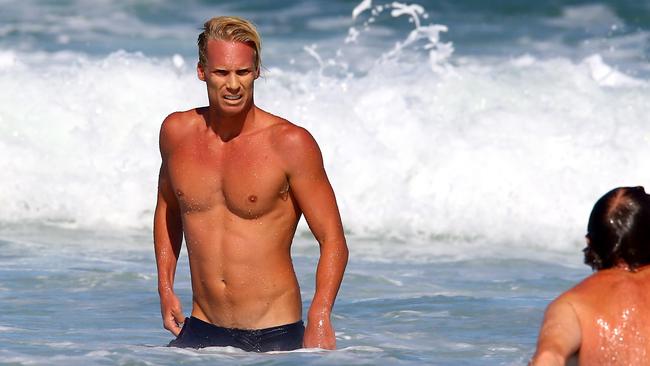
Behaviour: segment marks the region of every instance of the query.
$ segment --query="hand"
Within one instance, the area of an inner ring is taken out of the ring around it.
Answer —
[[[303,341],[303,348],[317,348],[333,350],[336,349],[336,342],[335,333],[328,315],[320,315],[315,317],[309,317],[307,326],[305,330]]]
[[[178,336],[181,330],[181,325],[185,320],[182,310],[182,306],[180,301],[176,295],[170,290],[165,293],[161,293],[160,296],[161,313],[163,321],[164,328],[170,331],[174,336]]]

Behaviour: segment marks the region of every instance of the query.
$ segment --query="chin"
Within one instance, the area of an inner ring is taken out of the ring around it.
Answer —
[[[235,115],[239,114],[244,113],[249,110],[252,106],[252,102],[250,101],[246,101],[235,105],[230,105],[223,103],[219,103],[219,108],[221,112],[222,113],[226,115]]]
[[[219,109],[220,111],[223,115],[232,116],[242,114],[246,109],[244,105],[232,106],[225,106],[221,105]]]

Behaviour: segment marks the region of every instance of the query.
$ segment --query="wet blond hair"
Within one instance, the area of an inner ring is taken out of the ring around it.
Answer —
[[[256,71],[259,72],[261,65],[261,39],[254,25],[249,21],[240,17],[230,16],[219,16],[211,19],[205,22],[203,28],[203,32],[199,34],[197,42],[198,46],[199,63],[204,67],[207,62],[207,46],[208,40],[219,40],[240,42],[245,43],[252,47],[254,51],[254,60]]]

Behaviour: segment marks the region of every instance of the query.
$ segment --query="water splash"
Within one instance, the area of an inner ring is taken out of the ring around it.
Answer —
[[[352,18],[355,19],[362,13],[372,7],[372,0],[364,0],[360,3],[353,9],[352,14]]]
[[[461,256],[518,255],[525,248],[542,253],[580,253],[586,218],[596,198],[615,185],[642,185],[650,180],[650,171],[641,168],[650,152],[648,82],[619,83],[593,75],[594,65],[561,57],[477,58],[459,57],[451,61],[453,72],[432,72],[426,53],[420,47],[424,39],[405,48],[399,56],[378,63],[379,56],[393,49],[393,43],[382,42],[380,55],[368,43],[373,27],[381,23],[404,40],[412,30],[397,25],[411,15],[390,16],[391,5],[374,5],[357,16],[354,26],[360,31],[356,43],[319,44],[311,48],[320,59],[312,68],[299,72],[291,65],[276,67],[256,83],[256,101],[262,108],[307,128],[319,141],[330,178],[335,188],[347,232],[392,243],[393,239],[408,241],[409,245],[377,245],[377,241],[368,241],[367,252],[376,258],[397,257],[427,260],[448,254]],[[32,53],[10,50],[0,52],[0,97],[8,107],[0,110],[0,170],[7,176],[0,194],[0,224],[28,221],[86,228],[150,228],[158,169],[157,134],[162,120],[169,112],[206,104],[205,89],[188,63],[179,68],[171,54],[159,59],[123,52],[95,58],[70,52]],[[421,27],[427,27],[425,14],[418,14]],[[368,65],[359,60],[366,54],[373,54]],[[602,62],[596,68],[617,69]],[[309,231],[303,223],[299,231]],[[432,240],[446,244],[431,245]]]
[[[439,24],[422,25],[422,19],[428,19],[429,15],[421,5],[396,2],[373,6],[372,1],[364,0],[355,7],[352,13],[352,20],[356,22],[364,13],[371,12],[368,18],[360,25],[354,25],[348,28],[348,33],[342,44],[348,49],[340,48],[336,51],[336,56],[331,58],[325,58],[316,51],[317,45],[312,45],[304,47],[305,52],[317,61],[321,75],[328,75],[337,74],[334,70],[338,70],[338,74],[347,78],[352,77],[350,64],[354,64],[352,68],[367,71],[369,69],[357,64],[354,60],[345,56],[346,52],[352,52],[351,48],[358,44],[364,34],[370,32],[372,25],[378,24],[383,13],[390,10],[390,19],[406,16],[413,25],[413,29],[409,31],[404,39],[395,43],[393,47],[388,50],[382,50],[380,55],[375,60],[371,67],[378,67],[385,63],[399,59],[409,51],[418,53],[423,51],[428,55],[429,65],[432,71],[439,72],[450,69],[448,62],[454,51],[453,43],[440,41],[441,33],[448,32],[448,26]]]
[[[423,48],[429,51],[429,59],[430,65],[433,71],[441,71],[444,67],[444,63],[452,54],[454,49],[451,42],[445,43],[440,43],[440,33],[449,31],[446,25],[432,24],[425,26],[421,26],[420,16],[426,16],[424,8],[417,4],[405,4],[393,1],[391,15],[396,18],[406,14],[414,24],[415,28],[410,32],[405,40],[396,43],[394,49],[383,55],[384,59],[396,57],[402,54],[403,50],[421,40],[425,41]]]

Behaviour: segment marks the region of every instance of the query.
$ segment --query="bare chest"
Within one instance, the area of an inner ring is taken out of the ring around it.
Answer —
[[[260,141],[252,140],[230,145],[210,145],[201,140],[178,147],[169,157],[168,168],[173,189],[183,213],[188,214],[223,208],[240,217],[250,219],[261,217],[289,199],[289,184],[281,164],[270,148]]]

